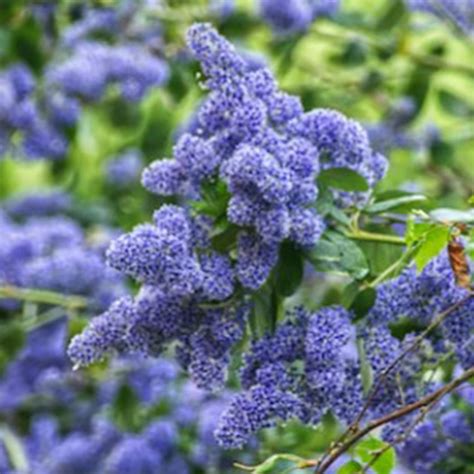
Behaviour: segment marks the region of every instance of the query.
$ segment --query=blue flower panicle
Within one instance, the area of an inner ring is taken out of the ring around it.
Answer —
[[[360,370],[353,350],[349,350],[354,343],[349,313],[341,307],[327,307],[313,314],[300,308],[289,314],[285,322],[278,327],[275,332],[253,342],[248,352],[244,353],[244,362],[241,372],[241,380],[243,391],[234,397],[222,416],[215,432],[218,443],[227,449],[241,447],[247,443],[255,433],[264,428],[275,426],[278,422],[296,419],[308,424],[317,424],[326,411],[331,411],[343,422],[350,423],[363,405],[363,396]]]
[[[288,1],[276,0],[259,0],[259,13],[264,21],[269,24],[273,31],[279,35],[285,35],[301,33],[307,30],[316,18],[324,16],[330,16],[334,14],[339,10],[340,4],[340,0],[292,0]]]
[[[128,313],[118,305],[97,318],[99,329],[106,328],[108,319],[124,321],[121,339],[108,341],[93,328],[73,341],[71,354],[77,365],[85,365],[113,351],[137,351],[156,356],[172,344],[182,366],[188,370],[200,387],[216,390],[225,382],[232,347],[242,338],[248,311],[245,293],[259,290],[268,280],[278,261],[282,242],[289,241],[301,250],[312,247],[322,237],[326,224],[315,208],[318,191],[316,179],[321,169],[348,167],[364,176],[372,188],[383,175],[386,168],[384,158],[372,151],[366,132],[360,125],[337,112],[323,109],[305,113],[299,98],[280,90],[270,70],[264,66],[255,68],[224,38],[210,24],[195,24],[187,32],[188,48],[201,65],[203,73],[202,85],[209,92],[196,113],[196,125],[180,135],[173,149],[173,158],[154,161],[142,173],[142,184],[148,190],[161,196],[172,197],[182,205],[165,204],[154,213],[152,223],[141,224],[113,241],[107,252],[107,261],[111,267],[136,279],[142,286]],[[309,408],[313,398],[324,396],[308,382],[306,374],[300,374],[299,386],[303,386],[298,411],[300,419],[317,419],[322,413]],[[341,206],[367,202],[368,193],[339,193],[338,200]],[[338,376],[343,380],[355,372],[344,363]],[[232,235],[223,250],[216,242],[224,233]],[[329,378],[332,368],[319,376]],[[252,396],[264,396],[258,390]]]

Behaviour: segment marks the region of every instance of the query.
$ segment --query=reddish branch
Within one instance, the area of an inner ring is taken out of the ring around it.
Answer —
[[[354,433],[352,436],[336,448],[330,453],[326,460],[319,465],[314,472],[314,474],[323,474],[340,456],[351,448],[357,442],[375,429],[388,423],[405,416],[417,410],[429,407],[446,395],[450,393],[465,382],[474,377],[474,367],[471,367],[459,377],[427,396],[413,403],[409,404],[386,415],[370,422],[363,428]]]
[[[370,392],[365,404],[355,421],[351,425],[348,430],[348,432],[355,430],[365,415],[376,395],[380,389],[386,378],[408,354],[417,349],[426,337],[444,321],[448,316],[474,296],[474,293],[469,293],[469,295],[455,303],[437,315],[433,321],[420,335],[416,337],[412,343],[382,371]]]

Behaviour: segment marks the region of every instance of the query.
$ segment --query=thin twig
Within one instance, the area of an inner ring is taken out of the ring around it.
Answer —
[[[392,244],[404,246],[406,242],[404,238],[398,236],[385,234],[381,234],[360,230],[359,231],[347,232],[345,233],[346,237],[356,240],[369,241],[375,242]]]
[[[348,440],[332,451],[325,461],[318,466],[313,474],[324,474],[328,469],[341,455],[347,451],[362,438],[377,428],[385,425],[397,419],[404,417],[413,412],[424,407],[428,407],[456,389],[465,382],[474,377],[474,365],[457,378],[434,392],[422,398],[417,401],[400,408],[369,423],[363,428],[354,433]]]
[[[474,294],[470,293],[469,295],[449,307],[437,315],[433,321],[420,335],[415,338],[413,342],[392,361],[381,373],[374,385],[362,410],[352,425],[356,427],[360,422],[366,413],[379,389],[380,389],[388,374],[410,353],[417,349],[426,337],[435,329],[453,312],[469,300]]]
[[[415,338],[411,344],[382,371],[368,395],[368,397],[361,411],[357,417],[339,438],[335,443],[336,446],[341,445],[348,436],[358,432],[358,426],[366,413],[375,397],[389,373],[410,353],[414,350],[423,342],[424,338],[440,325],[447,317],[450,314],[457,309],[474,296],[474,293],[470,293],[469,295],[452,305],[442,312],[437,315],[433,321],[420,335]],[[330,458],[331,453],[328,453],[320,458],[320,464],[323,465],[326,459]]]
[[[418,424],[422,422],[428,414],[441,399],[441,397],[435,400],[425,407],[420,410],[420,413],[410,425],[406,428],[402,434],[389,443],[382,449],[378,451],[370,461],[370,462],[365,465],[361,474],[366,474],[368,471],[377,461],[383,454],[396,445],[405,441],[406,441]]]
[[[78,309],[87,306],[87,299],[83,297],[75,295],[67,295],[47,290],[34,289],[30,288],[23,288],[12,286],[0,286],[0,299],[14,299],[24,301],[47,304],[64,307],[70,309]]]

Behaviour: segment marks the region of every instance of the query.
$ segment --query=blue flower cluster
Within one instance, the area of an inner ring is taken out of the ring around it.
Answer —
[[[63,129],[78,116],[78,104],[73,100],[60,95],[52,95],[43,105],[36,100],[36,81],[27,67],[22,64],[16,64],[5,70],[0,76],[0,158],[7,153],[24,156],[30,159],[47,158],[55,160],[63,158],[67,148],[67,142],[63,133]],[[72,113],[67,122],[63,121],[62,115],[67,109]]]
[[[466,466],[469,462],[469,454],[472,450],[472,446],[474,442],[474,406],[471,400],[456,400],[456,396],[452,396],[449,401],[445,401],[442,408],[417,427],[411,437],[398,448],[398,454],[402,462],[414,472],[422,474],[443,474],[450,471],[450,465]]]
[[[394,149],[408,149],[416,151],[423,151],[431,148],[439,139],[439,129],[433,124],[428,125],[421,129],[417,130],[409,130],[410,124],[416,113],[416,106],[412,98],[408,97],[403,97],[393,104],[382,119],[378,122],[364,125],[374,150],[387,155]]]
[[[22,219],[35,216],[44,216],[64,213],[70,210],[72,203],[72,199],[69,194],[59,189],[49,189],[13,195],[2,203],[2,204],[8,214],[15,219]]]
[[[64,349],[67,333],[67,325],[64,317],[56,321],[46,324],[30,333],[26,339],[25,345],[18,355],[6,368],[0,378],[0,411],[5,414],[12,412],[20,407],[30,398],[41,393],[47,393],[46,386],[53,375],[58,374],[64,375],[69,365]]]
[[[227,404],[229,396],[226,392],[216,399],[187,382],[181,382],[176,364],[164,359],[157,360],[127,359],[116,360],[101,380],[89,379],[82,374],[68,372],[67,363],[64,356],[65,332],[65,320],[44,326],[30,335],[27,346],[13,366],[18,365],[32,377],[36,376],[35,397],[42,399],[42,413],[34,415],[25,436],[16,438],[25,455],[28,467],[20,472],[27,474],[101,473],[121,474],[125,472],[157,474],[164,472],[189,473],[199,471],[231,472],[235,455],[227,454],[220,450],[212,436],[218,417]],[[139,427],[117,424],[111,413],[124,390],[128,390],[144,415]],[[5,385],[0,378],[0,395],[2,413],[11,417],[21,409],[27,409],[28,401],[20,385]],[[20,474],[14,468],[4,444],[0,442],[0,472],[7,474]],[[189,449],[183,447],[182,433],[194,442]],[[160,406],[160,416],[147,416],[157,412]]]
[[[119,188],[124,188],[139,182],[139,178],[142,170],[143,164],[142,157],[139,151],[134,149],[130,149],[125,151],[119,155],[114,157],[106,162],[105,179],[110,185]]]
[[[220,308],[206,307],[203,302],[227,300],[234,291],[235,280],[234,271],[228,258],[208,248],[202,248],[206,243],[206,230],[198,219],[192,219],[181,207],[167,204],[154,213],[155,224],[138,225],[130,234],[126,234],[113,241],[107,252],[108,263],[114,268],[132,276],[144,284],[135,299],[127,298],[118,300],[102,315],[94,319],[84,333],[74,338],[69,348],[69,354],[75,364],[84,365],[100,359],[110,351],[138,351],[146,354],[157,355],[171,344],[178,342],[177,349],[180,362],[191,374],[198,385],[212,390],[221,387],[226,377],[226,370],[230,357],[230,349],[243,335],[247,310],[245,304],[226,304]],[[202,247],[198,256],[196,249]]]
[[[76,46],[71,55],[65,60],[51,66],[46,74],[46,80],[49,88],[60,90],[64,95],[81,98],[87,101],[99,101],[109,85],[117,84],[123,98],[128,101],[139,101],[150,88],[162,85],[167,78],[168,70],[165,62],[153,55],[137,44],[123,44],[113,46],[102,43],[90,41],[83,41]]]
[[[303,309],[296,309],[283,324],[279,325],[274,334],[268,334],[261,339],[253,342],[248,352],[244,354],[244,363],[240,374],[243,391],[235,396],[221,418],[215,434],[220,445],[228,449],[244,446],[259,429],[275,426],[278,422],[296,418],[307,424],[316,425],[325,413],[331,411],[341,422],[350,423],[362,407],[363,394],[357,357],[354,347],[355,339],[352,329],[350,314],[341,307],[326,307],[311,315]]]
[[[337,112],[323,109],[304,113],[299,99],[279,90],[271,72],[265,67],[250,71],[244,58],[208,24],[196,24],[188,31],[188,45],[194,55],[200,62],[206,77],[205,87],[210,89],[210,94],[200,107],[193,131],[182,135],[175,147],[173,159],[156,161],[145,170],[142,180],[144,186],[152,192],[163,196],[176,195],[192,199],[202,197],[202,185],[219,180],[224,182],[230,195],[225,215],[229,222],[243,228],[237,240],[237,277],[246,288],[257,289],[262,285],[276,262],[279,242],[288,239],[301,246],[311,246],[318,241],[325,227],[324,223],[312,207],[318,195],[315,179],[320,168],[347,167],[363,175],[372,187],[384,174],[387,166],[385,158],[373,152],[366,133],[360,125]],[[362,199],[357,193],[344,193],[343,205]]]
[[[123,276],[105,265],[101,251],[88,243],[86,235],[78,224],[71,219],[60,215],[30,217],[19,223],[13,221],[5,214],[0,221],[0,232],[2,236],[2,244],[0,248],[0,285],[9,285],[57,291],[66,294],[80,295],[87,298],[91,310],[102,310],[109,306],[114,300],[127,292]],[[37,209],[45,210],[41,206]]]
[[[400,276],[381,285],[377,291],[377,298],[375,304],[367,316],[367,323],[373,327],[377,326],[386,327],[405,318],[425,327],[441,312],[467,296],[469,291],[456,285],[456,281],[446,252],[442,252],[439,256],[433,259],[418,275],[414,267],[410,267],[403,271]],[[454,350],[459,362],[464,368],[469,368],[474,363],[474,341],[472,335],[474,330],[473,297],[466,302],[441,323],[440,330],[445,345],[438,350]]]
[[[439,0],[435,1],[431,0],[409,0],[408,4],[412,10],[429,13],[439,18],[440,20],[453,25],[465,34],[472,36],[474,33],[474,0]]]
[[[336,13],[340,7],[340,0],[291,0],[287,1],[277,0],[258,0],[259,12],[265,22],[269,24],[274,32],[280,35],[285,35],[299,33],[303,32],[308,29],[312,22],[317,18],[323,16],[330,16]]]
[[[62,34],[57,40],[52,36],[49,43],[51,62],[44,65],[43,75],[35,79],[27,67],[21,63],[12,65],[0,74],[0,158],[7,154],[20,158],[60,160],[64,158],[67,152],[71,129],[80,117],[83,102],[99,101],[110,86],[117,86],[122,98],[130,102],[139,101],[151,88],[160,86],[168,79],[168,66],[148,44],[161,35],[160,31],[149,38],[150,31],[149,25],[136,28],[142,15],[142,9],[128,6],[126,1],[113,8],[86,9],[83,17],[63,30]],[[51,17],[47,22],[55,22],[59,13],[56,8],[42,12]],[[92,39],[102,35],[108,35],[113,44]],[[148,43],[143,41],[139,34],[148,36]],[[62,54],[65,49],[68,55]]]
[[[279,90],[271,72],[265,67],[253,68],[210,24],[196,24],[188,30],[187,40],[189,49],[200,62],[206,78],[204,86],[211,91],[199,108],[196,126],[180,136],[174,148],[174,158],[155,161],[143,171],[142,180],[144,187],[161,196],[174,196],[187,207],[167,204],[156,211],[152,223],[142,224],[113,242],[107,252],[109,266],[132,277],[143,285],[136,298],[120,299],[71,342],[69,354],[75,365],[82,366],[98,360],[111,352],[138,352],[155,355],[174,345],[181,365],[189,371],[199,386],[213,390],[221,387],[224,382],[232,348],[243,336],[247,311],[245,290],[258,290],[268,279],[279,258],[280,244],[286,239],[301,248],[311,247],[318,241],[325,228],[324,220],[313,210],[318,191],[315,180],[321,168],[348,167],[362,174],[372,187],[383,175],[386,167],[385,158],[373,152],[364,129],[338,112],[322,109],[305,114],[299,99]],[[233,235],[225,253],[216,250],[215,239],[229,232]],[[210,217],[199,213],[200,206],[214,206],[219,198],[224,204]],[[352,193],[339,195],[341,204],[368,198]],[[213,189],[220,194],[216,199]]]
[[[364,418],[369,420],[381,417],[431,392],[437,386],[422,377],[424,371],[450,352],[457,358],[460,368],[469,369],[474,363],[474,299],[470,298],[447,318],[433,334],[415,349],[410,349],[414,343],[416,332],[409,333],[402,337],[394,337],[391,327],[408,319],[417,327],[426,327],[441,312],[467,296],[467,291],[457,286],[446,253],[431,261],[419,275],[411,266],[398,277],[379,287],[375,304],[364,321],[357,324],[357,335],[351,320],[353,316],[341,307],[326,307],[311,315],[299,309],[273,332],[254,342],[248,352],[244,354],[241,376],[242,392],[236,395],[221,419],[216,434],[219,443],[226,448],[243,446],[259,429],[275,426],[279,422],[294,418],[311,425],[318,423],[325,412],[330,411],[342,422],[348,424],[355,420],[366,402],[361,383],[361,365],[365,364],[376,392],[371,400]],[[384,426],[382,437],[387,440],[394,440],[408,429],[419,414],[414,413]],[[403,361],[385,373],[403,352]],[[358,351],[355,343],[356,339],[360,342]],[[379,384],[383,373],[383,382]]]

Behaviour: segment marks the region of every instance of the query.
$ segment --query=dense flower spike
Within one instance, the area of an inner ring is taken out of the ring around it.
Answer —
[[[7,155],[17,158],[35,160],[39,159],[60,160],[66,157],[73,129],[81,115],[83,102],[98,102],[111,87],[116,85],[122,99],[128,102],[139,102],[151,88],[162,86],[168,77],[168,65],[156,53],[161,45],[161,30],[144,19],[145,5],[139,8],[127,6],[126,2],[119,2],[112,8],[78,8],[78,15],[71,15],[72,21],[59,37],[52,26],[58,22],[58,9],[53,5],[32,5],[31,12],[49,35],[48,42],[50,62],[45,65],[42,75],[35,79],[28,68],[23,63],[13,64],[0,74],[0,159]]]
[[[46,113],[41,113],[40,106],[34,101],[34,95],[36,83],[29,69],[21,64],[16,64],[4,71],[0,76],[0,132],[3,137],[3,146],[0,146],[0,158],[6,153],[19,154],[30,159],[47,158],[55,160],[63,158],[67,147],[67,142],[61,131],[61,123],[58,128]],[[10,139],[14,132],[18,132],[22,135],[19,145],[14,144]]]
[[[468,291],[456,285],[456,281],[446,252],[442,252],[439,256],[434,259],[417,276],[415,268],[411,267],[404,270],[400,276],[381,285],[377,291],[377,298],[375,304],[367,316],[369,324],[384,327],[388,324],[396,323],[403,318],[408,318],[417,324],[427,325],[441,312],[467,296]],[[473,302],[471,298],[441,324],[441,331],[447,346],[455,350],[459,361],[466,368],[470,367],[474,358],[474,350],[472,338],[472,332],[474,328],[474,319],[472,314]]]
[[[0,224],[2,236],[2,245],[0,249],[0,285],[12,285],[56,291],[66,294],[78,295],[87,297],[89,309],[102,311],[116,299],[126,293],[124,278],[119,273],[105,265],[101,251],[90,245],[85,234],[76,222],[60,215],[45,217],[29,217],[21,223],[6,221]],[[65,195],[39,195],[37,200],[32,196],[8,203],[6,207],[14,215],[41,214],[55,207],[70,202]],[[30,201],[31,205],[27,210],[23,207]]]
[[[154,474],[161,472],[191,473],[195,470],[215,470],[225,473],[235,459],[235,454],[229,456],[218,448],[212,436],[218,417],[227,404],[229,396],[225,393],[219,398],[212,397],[179,378],[179,371],[174,362],[167,360],[120,359],[115,361],[104,376],[93,384],[79,373],[71,374],[63,350],[66,338],[66,325],[64,319],[43,326],[30,335],[25,348],[15,362],[9,366],[8,373],[13,372],[18,377],[8,382],[0,377],[0,401],[2,413],[14,416],[27,407],[32,395],[43,400],[42,413],[32,418],[28,432],[16,438],[18,445],[22,447],[29,466],[28,473],[62,474],[66,472],[81,474],[85,472],[92,474],[135,472],[147,472]],[[138,430],[110,419],[107,415],[113,408],[126,386],[144,412],[156,410],[157,406],[166,407],[166,414],[156,420],[145,419]],[[19,474],[8,455],[3,452],[5,444],[0,443],[0,469],[6,473]],[[185,429],[194,439],[193,451],[182,449],[181,429]],[[65,419],[57,413],[68,414]]]
[[[449,471],[451,462],[457,462],[461,465],[465,465],[470,449],[465,450],[466,446],[471,446],[474,441],[474,413],[472,403],[468,403],[462,410],[456,408],[454,397],[450,398],[438,412],[429,416],[427,420],[415,429],[413,435],[398,448],[398,455],[405,465],[414,471],[421,474],[443,474]]]
[[[127,150],[127,151],[107,161],[106,165],[105,176],[106,181],[112,186],[119,188],[125,188],[139,182],[139,178],[143,165],[141,154],[138,150]]]
[[[244,364],[241,374],[241,380],[244,391],[235,397],[222,417],[216,431],[216,436],[219,443],[226,448],[240,447],[247,443],[256,432],[263,428],[275,426],[278,422],[296,418],[304,423],[315,424],[319,422],[323,414],[329,410],[343,422],[349,423],[361,408],[363,400],[360,372],[353,347],[354,343],[351,336],[350,315],[342,307],[327,307],[311,315],[302,309],[298,309],[288,317],[287,321],[278,327],[273,335],[267,335],[252,344],[250,351],[244,354]]]
[[[267,22],[276,33],[282,35],[300,33],[305,31],[317,17],[333,15],[339,8],[340,0],[292,0],[288,1],[274,0],[258,0],[259,6],[260,14],[265,22]]]
[[[124,235],[114,241],[107,252],[108,261],[114,267],[131,275],[145,283],[135,301],[128,299],[118,301],[106,312],[95,319],[82,335],[77,336],[71,343],[69,354],[75,364],[85,365],[100,359],[111,351],[137,351],[147,354],[156,355],[177,340],[180,363],[187,368],[199,386],[211,389],[220,387],[225,380],[230,348],[242,337],[246,311],[244,307],[227,306],[221,309],[200,309],[200,301],[225,300],[234,293],[234,272],[227,256],[209,250],[197,255],[194,246],[207,245],[201,221],[192,219],[184,209],[174,205],[165,205],[153,215],[155,224],[140,225],[129,234]]]
[[[238,226],[254,228],[254,234],[242,229],[238,238],[238,278],[243,285],[255,290],[264,283],[276,262],[279,242],[288,239],[304,247],[310,246],[318,241],[325,227],[323,220],[310,207],[319,194],[314,181],[320,168],[348,167],[362,174],[372,187],[382,177],[386,169],[385,159],[372,151],[365,131],[356,123],[333,111],[319,110],[304,115],[300,100],[279,90],[270,71],[264,67],[251,71],[243,57],[208,24],[198,24],[189,29],[188,36],[188,47],[199,61],[206,76],[205,86],[211,90],[208,98],[200,105],[195,130],[182,135],[174,149],[174,159],[157,161],[146,169],[141,181],[148,190],[164,196],[177,195],[186,198],[206,198],[204,189],[207,181],[214,179],[223,180],[230,194],[226,214],[229,221]],[[366,201],[368,194],[359,195],[344,193],[342,204]]]
[[[74,53],[68,60],[49,69],[47,78],[51,87],[56,86],[65,94],[80,97],[87,100],[97,101],[102,97],[108,85],[118,83],[123,98],[130,101],[136,101],[142,98],[146,91],[153,86],[159,86],[166,80],[168,72],[166,64],[162,60],[155,57],[139,46],[131,44],[130,45],[110,46],[101,43],[87,42],[82,42],[75,48]]]
[[[201,104],[197,116],[197,125],[181,135],[173,149],[173,158],[155,161],[144,170],[141,181],[144,187],[158,195],[174,197],[187,207],[165,204],[155,212],[152,223],[142,224],[113,241],[107,252],[108,263],[115,269],[131,276],[143,285],[135,300],[129,316],[113,307],[97,319],[98,328],[106,328],[110,319],[122,322],[124,329],[119,343],[96,333],[94,326],[73,341],[70,352],[76,365],[88,364],[115,350],[136,351],[156,355],[171,345],[175,346],[181,364],[199,385],[215,391],[225,380],[231,347],[242,338],[247,310],[242,293],[259,290],[268,280],[279,259],[281,242],[288,241],[301,251],[314,245],[325,231],[325,223],[314,207],[318,192],[316,181],[319,171],[331,167],[349,167],[364,176],[372,188],[385,172],[385,159],[372,151],[366,133],[360,125],[333,111],[318,110],[304,114],[300,99],[279,90],[271,72],[265,67],[252,68],[242,55],[209,24],[195,24],[188,30],[187,41],[190,51],[201,64],[209,94]],[[369,192],[362,196],[346,193],[340,199],[341,203],[366,202]],[[202,209],[213,218],[200,215]],[[224,249],[217,243],[224,240]]]
[[[70,195],[60,190],[45,190],[43,191],[38,191],[26,194],[14,195],[7,200],[3,204],[8,214],[15,218],[25,218],[35,216],[42,216],[63,213],[69,210],[72,204],[72,200]]]

